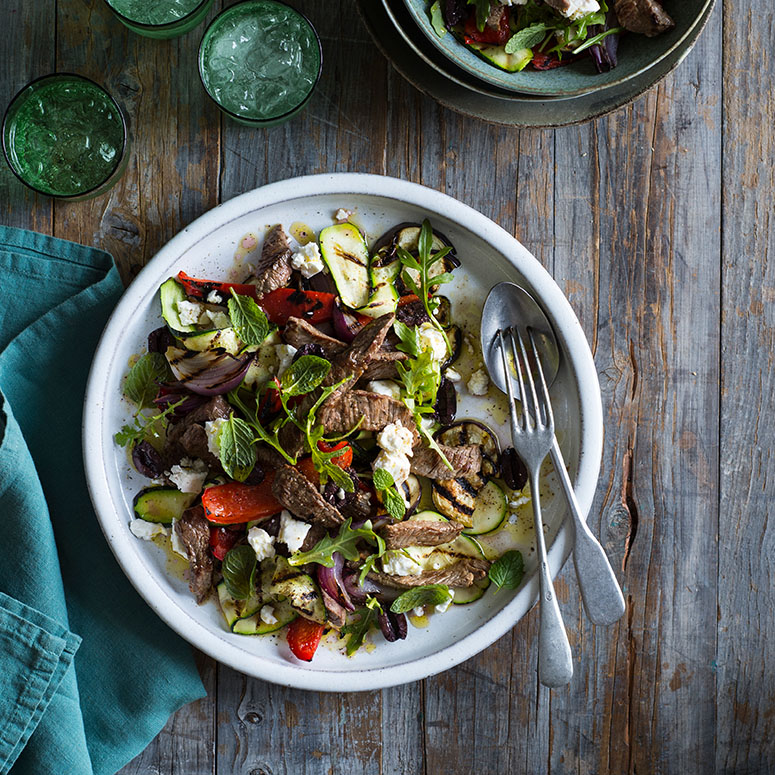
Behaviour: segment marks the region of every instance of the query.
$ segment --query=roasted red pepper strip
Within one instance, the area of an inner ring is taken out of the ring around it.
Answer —
[[[203,492],[202,501],[206,517],[211,523],[222,524],[235,524],[268,517],[280,512],[283,508],[272,492],[272,483],[275,473],[270,470],[260,485],[249,485],[235,482],[209,487]]]
[[[332,318],[335,295],[331,293],[312,291],[302,291],[289,288],[281,288],[267,294],[258,300],[258,304],[264,311],[271,322],[280,326],[284,326],[290,317],[297,317],[314,324],[327,321]]]
[[[178,273],[177,280],[182,284],[187,295],[199,298],[206,298],[210,292],[214,290],[223,295],[226,302],[232,290],[241,295],[251,296],[252,298],[257,299],[256,287],[254,285],[225,282],[218,282],[202,279],[197,279],[189,277],[182,271]]]
[[[565,53],[561,60],[556,52],[549,54],[539,52],[535,52],[530,65],[537,70],[548,70],[567,65],[578,59],[581,55],[575,56],[571,54]]]
[[[484,30],[479,31],[476,21],[476,15],[475,10],[470,14],[464,25],[465,38],[465,42],[469,43],[473,42],[494,45],[504,45],[510,38],[513,34],[509,25],[509,13],[507,8],[503,8],[496,27],[485,24]]]
[[[318,448],[321,452],[328,453],[339,450],[343,450],[341,454],[331,458],[331,463],[343,469],[347,468],[352,464],[353,456],[353,451],[348,442],[343,440],[335,444],[330,444],[321,440],[318,443]]]
[[[222,561],[228,552],[235,544],[239,537],[239,533],[224,527],[210,527],[210,538],[209,543],[213,556]]]
[[[326,626],[300,617],[288,624],[287,639],[291,651],[299,660],[311,661],[317,649]]]

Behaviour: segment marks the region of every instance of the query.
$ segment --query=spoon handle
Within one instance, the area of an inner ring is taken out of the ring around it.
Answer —
[[[540,589],[539,612],[540,616],[539,633],[538,673],[540,682],[547,687],[559,687],[569,683],[573,675],[572,655],[567,635],[561,614],[548,565],[540,504],[538,471],[531,471],[530,477],[536,539],[539,558],[539,575]]]
[[[605,625],[612,624],[622,616],[625,610],[624,598],[614,573],[603,548],[590,530],[582,516],[556,437],[551,448],[552,461],[557,472],[572,515],[575,532],[573,557],[582,598],[587,615],[592,623]]]

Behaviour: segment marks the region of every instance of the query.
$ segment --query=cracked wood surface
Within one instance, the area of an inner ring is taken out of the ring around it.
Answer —
[[[168,43],[136,37],[117,24],[101,0],[60,0],[48,4],[9,0],[0,37],[2,105],[28,80],[55,69],[79,71],[104,83],[129,110],[134,142],[129,168],[116,189],[88,203],[65,204],[29,195],[4,166],[0,172],[0,220],[98,246],[113,253],[127,283],[169,237],[218,202],[275,179],[326,171],[364,171],[403,177],[442,190],[482,211],[520,239],[552,273],[569,298],[593,347],[603,395],[606,435],[601,480],[589,522],[605,544],[626,593],[627,615],[611,628],[593,628],[584,617],[571,563],[558,578],[557,590],[574,654],[576,674],[570,687],[550,692],[536,684],[537,616],[533,612],[493,646],[455,669],[413,685],[356,695],[316,695],[265,684],[197,656],[209,697],[182,709],[121,775],[252,775],[538,773],[668,773],[763,774],[775,771],[773,536],[767,516],[774,491],[770,443],[775,436],[773,367],[775,279],[769,265],[775,192],[774,12],[770,0],[719,4],[697,47],[672,75],[633,104],[591,124],[551,131],[520,131],[470,120],[440,108],[397,76],[376,52],[349,1],[298,1],[319,28],[325,50],[324,77],[306,112],[287,125],[261,132],[223,121],[198,84],[195,67],[200,30]]]

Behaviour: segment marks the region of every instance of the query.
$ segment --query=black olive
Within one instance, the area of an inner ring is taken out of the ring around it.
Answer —
[[[507,486],[513,490],[521,490],[526,484],[528,480],[528,473],[524,463],[513,447],[508,447],[502,451],[500,458],[501,475]]]
[[[151,352],[165,353],[168,347],[174,344],[174,338],[166,326],[162,326],[149,333],[147,343],[148,351]]]
[[[435,415],[439,423],[443,426],[451,424],[454,420],[456,415],[457,405],[456,393],[454,385],[447,377],[443,376],[440,383],[434,407]]]
[[[148,442],[144,440],[134,445],[132,452],[132,460],[135,467],[138,472],[150,478],[156,478],[162,475],[164,471],[164,464],[161,456],[157,450]]]

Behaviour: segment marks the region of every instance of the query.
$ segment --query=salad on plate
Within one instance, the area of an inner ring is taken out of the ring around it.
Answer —
[[[160,285],[159,302],[164,325],[148,333],[147,351],[135,358],[123,382],[123,394],[133,409],[127,423],[115,434],[116,443],[126,448],[135,469],[152,481],[136,495],[129,528],[135,536],[162,544],[185,559],[190,590],[199,604],[215,597],[231,632],[251,636],[284,631],[291,651],[299,659],[310,661],[327,630],[347,655],[357,652],[373,629],[390,642],[407,637],[408,624],[479,599],[488,589],[517,588],[523,577],[523,557],[509,537],[518,506],[529,501],[524,467],[512,448],[501,450],[497,435],[477,418],[457,418],[458,392],[487,403],[488,377],[480,362],[472,361],[474,348],[443,289],[453,283],[459,262],[452,244],[429,223],[399,224],[371,245],[342,209],[335,222],[317,235],[305,228],[291,240],[281,224],[268,229],[257,263],[240,283],[192,277],[180,272]]]
[[[619,36],[625,32],[655,36],[672,28],[675,24],[658,0],[435,0],[428,6],[432,23],[437,35],[444,36],[449,31],[465,45],[493,65],[508,72],[518,72],[529,66],[536,70],[548,70],[576,61],[582,57],[591,57],[598,72],[606,72],[616,67]]]

